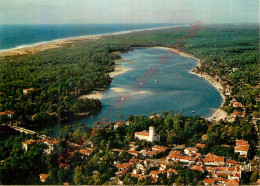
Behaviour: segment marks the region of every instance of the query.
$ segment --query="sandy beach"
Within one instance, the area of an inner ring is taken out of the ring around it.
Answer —
[[[207,80],[218,90],[220,94],[223,99],[222,103],[221,104],[220,108],[216,109],[214,109],[214,113],[210,116],[204,118],[210,121],[215,121],[215,122],[220,120],[223,119],[223,120],[227,117],[227,113],[222,109],[222,107],[225,101],[225,97],[223,93],[224,89],[222,85],[214,78],[209,75],[197,73],[193,72],[193,69],[188,72],[190,73],[206,79]],[[186,57],[188,57],[196,60],[198,64],[197,63],[197,67],[201,67],[201,62],[202,60],[192,55],[182,52],[179,55]],[[171,48],[163,47],[152,47],[155,48],[163,49],[167,50],[171,49],[172,50]]]
[[[60,39],[58,39],[50,41],[36,43],[36,44],[21,46],[15,48],[9,49],[0,50],[0,57],[11,56],[24,55],[29,54],[33,54],[37,52],[44,51],[50,49],[67,46],[68,44],[72,44],[73,42],[87,40],[94,40],[102,38],[100,37],[112,36],[140,32],[145,31],[149,31],[165,29],[170,28],[181,27],[190,26],[188,25],[180,25],[176,26],[162,27],[156,28],[142,29],[138,30],[124,31],[112,33],[103,34],[91,35],[75,37]]]
[[[220,108],[216,109],[214,109],[214,113],[211,116],[204,118],[210,121],[214,121],[216,122],[221,120],[222,118],[223,120],[227,117],[227,113],[222,109],[222,105],[223,106],[225,101],[225,97],[223,93],[224,89],[223,87],[216,79],[209,75],[197,73],[193,72],[193,69],[188,72],[190,73],[206,79],[207,80],[218,90],[223,100],[221,104]],[[198,65],[196,66],[200,67],[201,65],[201,60],[193,56],[188,54],[182,53],[183,56],[190,57],[197,60],[198,61]]]

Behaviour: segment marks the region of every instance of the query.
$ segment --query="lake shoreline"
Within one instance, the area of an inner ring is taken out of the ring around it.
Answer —
[[[223,87],[217,80],[209,75],[198,73],[194,72],[193,70],[197,67],[201,67],[201,59],[197,58],[194,56],[187,53],[181,52],[180,54],[181,56],[191,58],[197,61],[197,66],[193,69],[190,70],[189,73],[198,76],[207,80],[211,85],[215,87],[215,88],[220,94],[223,100],[219,108],[217,109],[213,109],[214,111],[210,116],[204,117],[206,120],[216,122],[222,119],[224,120],[227,116],[227,114],[222,108],[225,102],[225,98],[226,99],[223,93],[224,88]],[[132,70],[121,66],[122,62],[115,64],[115,70],[109,73],[110,77],[114,78],[114,77],[125,73]],[[84,99],[85,98],[102,99],[102,92],[104,91],[94,91],[90,93],[91,94],[80,96]],[[157,46],[159,47],[136,47],[139,48],[152,48],[163,49],[168,50],[172,48],[162,47]]]
[[[180,55],[184,57],[188,57],[193,59],[197,61],[197,66],[193,69],[190,70],[189,73],[192,74],[196,75],[207,80],[211,85],[213,85],[220,94],[223,100],[220,106],[220,108],[216,109],[214,109],[214,111],[211,116],[205,117],[203,117],[209,121],[211,121],[216,122],[221,120],[222,119],[224,120],[227,116],[227,114],[222,108],[225,102],[226,98],[224,94],[223,95],[224,88],[216,79],[209,75],[198,73],[193,70],[197,67],[201,67],[201,64],[202,60],[190,54],[182,52],[181,51],[179,55]],[[155,48],[168,50],[172,50],[172,48],[164,47],[152,47]]]

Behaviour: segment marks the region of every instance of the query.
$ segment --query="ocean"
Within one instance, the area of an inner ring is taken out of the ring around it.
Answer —
[[[0,51],[15,48],[39,43],[59,39],[82,36],[102,34],[119,32],[126,31],[154,28],[173,26],[176,26],[173,24],[89,24],[83,25],[0,25]]]

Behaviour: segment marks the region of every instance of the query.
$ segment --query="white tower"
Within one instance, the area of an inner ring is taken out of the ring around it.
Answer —
[[[149,129],[149,140],[147,141],[153,142],[154,140],[155,131],[154,126],[150,126]]]

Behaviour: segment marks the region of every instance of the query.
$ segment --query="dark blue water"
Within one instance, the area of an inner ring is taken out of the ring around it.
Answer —
[[[46,41],[50,41],[52,40],[72,37],[101,34],[108,33],[113,33],[123,31],[137,30],[142,29],[162,27],[171,26],[175,24],[89,24],[85,25],[0,25],[0,50],[14,48],[20,46],[33,44]]]
[[[129,52],[121,54],[122,58],[126,60],[130,60],[134,61],[130,63],[126,62],[122,63],[122,66],[131,69],[130,71],[115,77],[110,86],[106,91],[102,93],[103,97],[101,100],[103,107],[101,111],[96,116],[79,120],[75,120],[66,124],[70,125],[77,123],[83,123],[89,126],[93,126],[94,122],[99,121],[103,115],[107,116],[107,112],[111,107],[115,107],[116,101],[120,100],[119,95],[122,96],[124,92],[129,92],[131,98],[130,102],[125,100],[125,103],[119,111],[113,112],[113,116],[105,117],[111,121],[118,121],[120,113],[126,118],[130,115],[144,115],[149,116],[153,112],[161,113],[163,111],[171,110],[175,113],[179,113],[181,108],[183,114],[188,116],[199,115],[203,117],[209,116],[213,113],[213,109],[219,108],[223,100],[219,93],[208,81],[201,77],[189,73],[189,71],[197,65],[197,61],[191,58],[174,55],[164,66],[160,62],[160,57],[165,54],[166,50],[153,48],[139,48]],[[151,77],[147,76],[148,78],[138,92],[133,91],[132,85],[137,82],[137,80],[145,74],[146,69],[150,69],[154,64],[158,67],[158,72]],[[59,130],[59,125],[53,127],[57,133]]]

